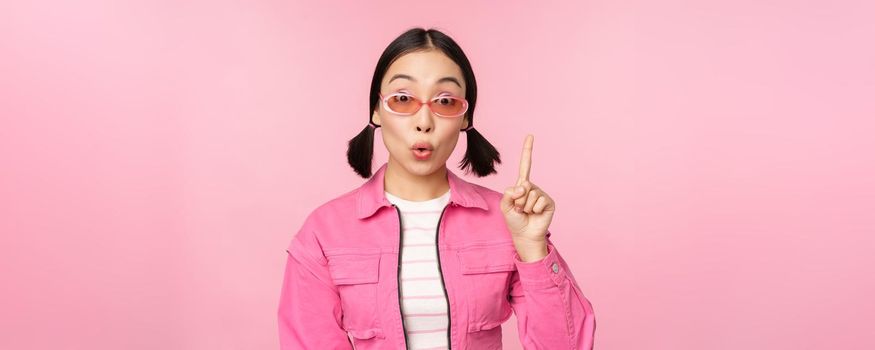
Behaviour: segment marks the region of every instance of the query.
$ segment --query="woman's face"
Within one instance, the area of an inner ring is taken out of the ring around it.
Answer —
[[[376,124],[381,125],[382,138],[390,156],[390,161],[402,166],[409,173],[419,175],[428,175],[444,166],[452,153],[459,137],[460,131],[469,125],[464,115],[456,118],[442,117],[432,113],[428,105],[423,105],[415,114],[407,116],[396,115],[389,111],[380,103],[374,112],[373,119]],[[438,96],[447,94],[461,98],[465,97],[465,84],[460,67],[439,50],[410,52],[395,60],[388,69],[381,82],[381,92],[383,96],[398,92],[405,92],[424,102]],[[415,150],[414,146],[419,143],[429,144],[431,148],[430,154]]]

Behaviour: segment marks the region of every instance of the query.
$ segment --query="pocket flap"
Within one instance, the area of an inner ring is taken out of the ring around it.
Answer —
[[[371,283],[377,283],[379,276],[379,267],[381,254],[344,254],[327,256],[329,272],[336,285],[358,284]]]
[[[476,246],[464,248],[457,253],[460,260],[461,273],[465,274],[471,274],[497,272],[512,271],[516,270],[516,266],[513,259],[516,251],[513,246],[503,245],[498,246],[492,246],[484,247]]]

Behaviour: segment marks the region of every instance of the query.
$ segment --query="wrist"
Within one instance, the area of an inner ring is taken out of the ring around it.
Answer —
[[[548,250],[546,239],[539,239],[535,240],[522,238],[514,239],[515,248],[522,262],[532,262],[540,260],[547,256]]]

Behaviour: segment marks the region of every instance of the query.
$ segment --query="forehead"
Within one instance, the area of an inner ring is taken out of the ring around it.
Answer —
[[[411,85],[426,88],[437,85],[460,89],[464,89],[465,84],[460,67],[446,55],[438,50],[423,51],[411,52],[400,57],[391,64],[383,78],[382,85],[387,86]],[[458,81],[461,87],[450,81],[446,80],[440,81],[447,77],[451,77]],[[391,79],[398,75],[406,75],[416,81],[400,78]]]

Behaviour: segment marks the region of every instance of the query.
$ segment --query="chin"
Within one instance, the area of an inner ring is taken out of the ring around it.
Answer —
[[[405,167],[409,173],[422,176],[430,175],[431,174],[445,166],[446,160],[430,159],[426,161],[422,161],[412,158],[407,162],[406,161]]]

